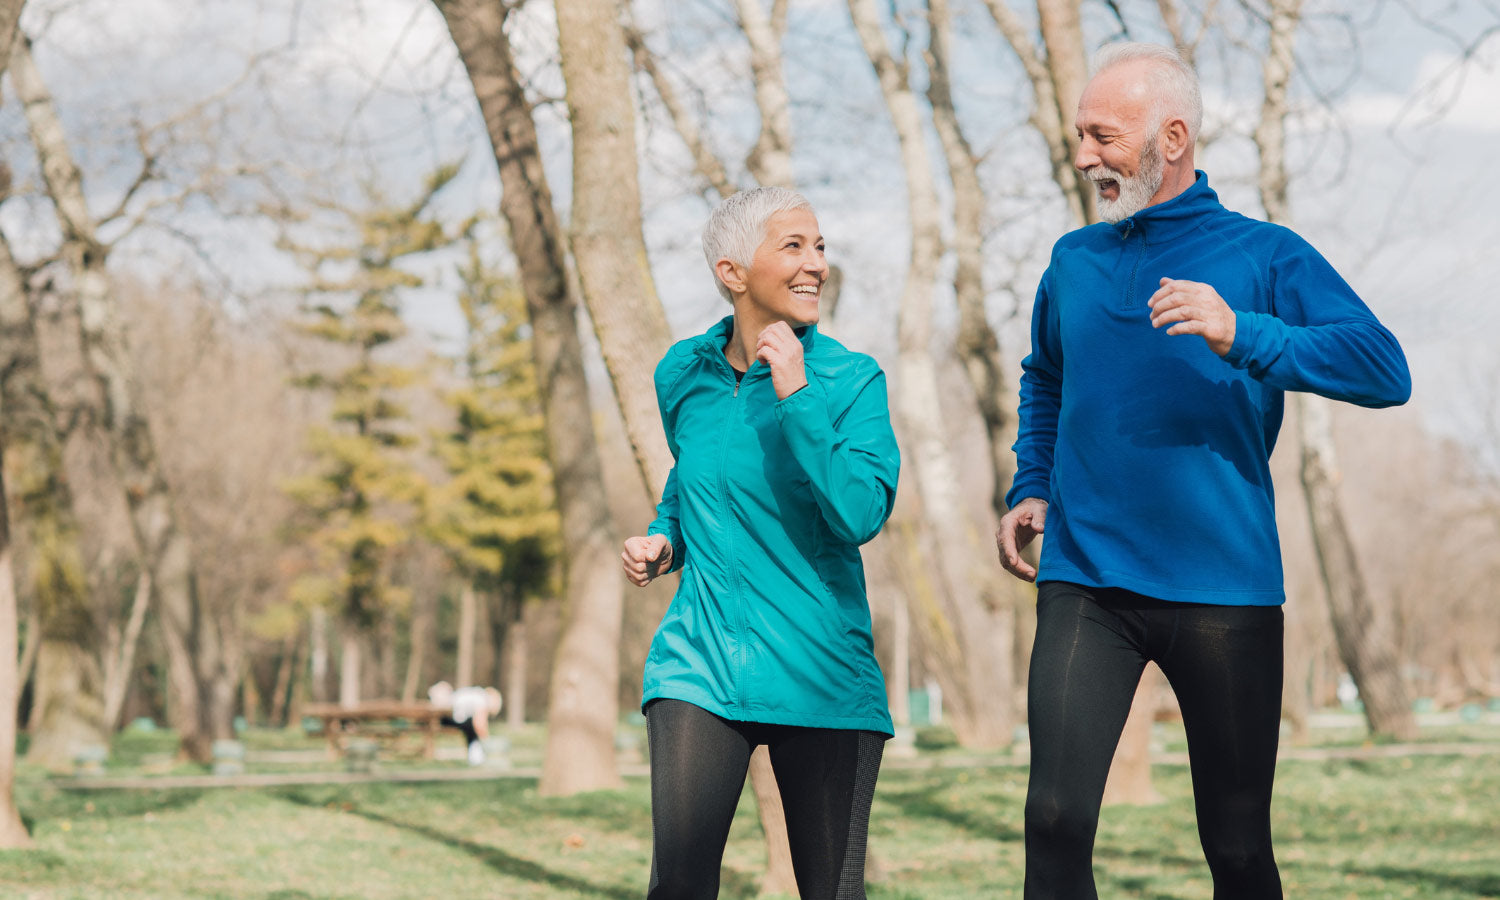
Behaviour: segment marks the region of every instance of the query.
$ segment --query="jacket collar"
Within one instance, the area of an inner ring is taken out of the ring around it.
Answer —
[[[697,350],[699,354],[715,356],[727,366],[728,362],[724,354],[724,349],[733,332],[734,317],[732,314],[723,318],[704,333],[699,340]],[[804,349],[804,355],[810,355],[813,350],[817,332],[816,323],[793,329]],[[750,364],[754,368],[755,362]]]
[[[1195,170],[1195,179],[1192,185],[1174,198],[1147,208],[1111,226],[1122,239],[1139,232],[1147,242],[1155,243],[1172,239],[1194,229],[1204,216],[1223,209],[1214,190],[1209,187],[1206,174],[1201,170]]]

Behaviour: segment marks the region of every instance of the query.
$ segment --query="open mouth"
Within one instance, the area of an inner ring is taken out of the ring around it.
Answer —
[[[814,301],[818,299],[820,291],[820,286],[815,284],[801,284],[790,287],[792,292],[805,300]]]

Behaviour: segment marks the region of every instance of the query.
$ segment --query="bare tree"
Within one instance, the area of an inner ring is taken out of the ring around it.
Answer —
[[[17,642],[18,618],[8,512],[2,466],[0,466],[0,848],[23,848],[31,846],[30,836],[15,807],[13,790],[18,698],[20,687],[17,677]],[[6,69],[24,0],[0,0],[0,73]],[[0,416],[9,413],[0,395]],[[0,172],[0,179],[9,182],[9,171]],[[4,441],[0,439],[0,462],[3,462]]]
[[[936,602],[912,609],[913,626],[932,658],[946,663],[936,667],[961,740],[969,746],[1002,746],[1011,742],[1012,690],[1011,651],[1014,607],[994,597],[995,581],[973,525],[958,496],[958,474],[948,447],[948,434],[939,408],[931,399],[942,395],[931,347],[936,278],[942,250],[937,192],[916,95],[910,85],[907,64],[894,56],[884,34],[879,11],[873,0],[848,0],[851,17],[876,74],[899,142],[907,189],[912,242],[898,320],[898,372],[895,407],[904,432],[908,470],[914,473],[922,508],[922,522],[941,549],[930,565],[941,587],[930,598]]]
[[[22,100],[47,187],[63,231],[63,253],[73,284],[62,298],[75,306],[87,378],[93,384],[89,407],[78,412],[90,416],[108,437],[111,461],[119,476],[130,512],[134,538],[154,591],[169,657],[169,677],[174,697],[172,708],[183,752],[195,760],[208,761],[212,738],[231,735],[231,710],[210,704],[202,679],[223,663],[215,622],[199,615],[192,551],[162,471],[153,435],[140,401],[139,388],[125,344],[124,332],[105,269],[109,247],[100,240],[84,196],[82,175],[70,151],[52,99],[31,56],[28,39],[18,35],[10,63],[13,86]],[[149,180],[153,163],[149,155],[136,181],[119,203],[121,213],[139,187]]]
[[[1416,735],[1416,725],[1388,621],[1375,612],[1337,492],[1339,469],[1332,428],[1331,400],[1301,393],[1293,398],[1302,450],[1301,478],[1311,528],[1340,654],[1360,691],[1371,732],[1404,740]],[[1288,175],[1285,159],[1285,121],[1288,111],[1288,89],[1295,62],[1295,35],[1301,12],[1301,0],[1271,0],[1268,50],[1262,65],[1263,103],[1254,138],[1260,157],[1258,187],[1268,220],[1289,226]]]
[[[618,644],[622,597],[596,435],[594,430],[578,330],[578,303],[568,284],[565,235],[557,219],[539,150],[531,103],[524,90],[505,29],[510,7],[493,0],[454,0],[438,3],[472,82],[496,158],[502,185],[501,212],[509,227],[533,329],[532,342],[562,525],[565,593],[570,631],[558,649],[546,760],[548,791],[568,793],[620,785],[613,738],[617,714]]]

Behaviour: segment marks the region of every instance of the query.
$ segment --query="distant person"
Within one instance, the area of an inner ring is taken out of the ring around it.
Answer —
[[[643,707],[648,723],[654,845],[649,900],[716,898],[723,850],[754,748],[767,744],[784,806],[793,867],[801,896],[810,900],[864,897],[865,831],[885,740],[893,734],[882,675],[876,661],[859,546],[877,535],[893,507],[899,466],[882,371],[873,359],[818,333],[819,301],[828,270],[818,220],[805,198],[789,189],[769,187],[734,194],[717,205],[703,233],[703,247],[718,289],[734,310],[704,334],[674,344],[655,371],[655,387],[667,441],[676,461],[647,534],[626,540],[622,557],[626,575],[636,586],[680,568],[683,576],[645,661]]]
[[[446,681],[441,681],[429,688],[428,697],[433,706],[450,712],[441,720],[444,725],[458,728],[465,736],[467,744],[467,756],[469,764],[477,766],[485,761],[484,743],[489,737],[488,723],[490,718],[497,716],[502,707],[502,697],[499,691],[492,687],[469,686],[456,689]]]
[[[1016,474],[997,536],[1002,565],[1018,577],[1038,582],[1037,625],[1029,679],[1030,781],[1025,816],[1027,900],[1095,898],[1092,851],[1107,774],[1144,665],[1156,661],[1177,694],[1188,741],[1199,834],[1219,900],[1280,900],[1282,892],[1272,847],[1270,813],[1282,698],[1284,590],[1268,460],[1283,417],[1284,391],[1304,391],[1369,407],[1399,405],[1411,394],[1410,374],[1400,345],[1328,263],[1295,232],[1226,210],[1192,160],[1202,114],[1197,77],[1174,50],[1126,42],[1102,48],[1078,107],[1076,167],[1094,184],[1102,220],[1058,240],[1035,299],[1029,356],[1023,361]],[[1025,562],[1020,550],[1046,531],[1038,569]]]

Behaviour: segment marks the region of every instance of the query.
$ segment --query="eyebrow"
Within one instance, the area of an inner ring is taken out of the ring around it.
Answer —
[[[808,240],[807,236],[799,232],[783,234],[779,236],[778,241],[783,242],[794,239]],[[821,234],[812,240],[819,242],[825,242],[824,238]]]

